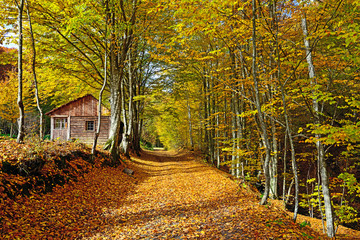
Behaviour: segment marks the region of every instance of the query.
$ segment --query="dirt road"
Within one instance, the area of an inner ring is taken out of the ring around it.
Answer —
[[[116,225],[88,239],[233,239],[308,239],[317,236],[316,233],[292,223],[289,217],[270,206],[260,206],[249,189],[241,187],[226,174],[200,162],[191,153],[159,152],[144,152],[141,158],[134,158],[131,166],[135,168],[135,177],[140,180],[133,192],[129,193],[127,197],[122,200],[121,207],[104,210],[105,216],[110,219],[116,219]]]
[[[122,172],[122,167],[114,168],[109,167],[99,168],[94,168],[82,177],[63,186],[54,187],[54,191],[43,195],[36,194],[18,199],[7,204],[0,218],[0,239],[322,239],[326,238],[308,227],[301,228],[298,223],[293,223],[290,217],[273,203],[263,206],[259,205],[259,197],[245,184],[232,180],[230,175],[207,165],[192,152],[180,152],[144,151],[140,157],[134,157],[126,162],[127,166],[135,171],[134,176],[128,176]]]

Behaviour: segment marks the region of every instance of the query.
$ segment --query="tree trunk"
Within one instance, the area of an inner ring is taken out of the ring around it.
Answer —
[[[209,152],[209,134],[207,129],[208,123],[207,124],[208,118],[208,108],[207,85],[207,81],[205,76],[203,79],[203,95],[204,113],[203,121],[204,129],[204,142],[205,148],[204,148],[206,152]]]
[[[236,134],[236,127],[237,129],[236,122],[236,118],[237,116],[235,114],[235,97],[236,97],[235,93],[232,92],[231,107],[232,117],[231,115],[232,129],[232,148],[231,163],[231,167],[230,172],[231,170],[231,175],[235,176],[236,174],[236,168],[235,170],[236,164],[236,141],[237,143]]]
[[[13,134],[13,124],[14,123],[10,122],[10,138],[12,138]]]
[[[39,97],[38,86],[36,71],[36,53],[35,42],[32,25],[29,7],[27,0],[25,0],[27,8],[27,13],[29,24],[30,32],[32,47],[33,54],[32,59],[32,68],[34,83],[35,93],[36,105],[39,112],[39,118],[40,116],[39,123],[39,137],[41,142],[43,139],[43,112],[40,105],[40,101]]]
[[[101,89],[99,93],[98,106],[98,119],[96,132],[94,136],[94,140],[92,148],[92,155],[95,155],[98,138],[100,134],[101,125],[102,105],[102,96],[106,86],[107,80],[107,34],[108,14],[108,1],[106,1],[105,16],[105,41],[104,46],[105,44],[104,59],[104,75],[103,84]]]
[[[276,137],[276,128],[275,123],[273,119],[270,119],[271,123],[272,144],[272,152],[270,168],[270,183],[271,195],[273,199],[277,199],[278,197],[278,150],[278,143]]]
[[[110,70],[111,74],[110,79],[110,97],[111,119],[111,124],[109,134],[109,138],[111,142],[110,152],[112,165],[118,164],[120,159],[119,152],[119,146],[122,136],[121,109],[121,105],[120,84],[121,78],[118,66],[117,54],[115,54],[115,50],[116,46],[112,40],[110,43]],[[111,37],[114,38],[114,36]]]
[[[19,109],[19,114],[18,125],[19,127],[17,139],[17,143],[23,143],[24,138],[25,134],[25,122],[23,98],[23,70],[22,66],[23,60],[22,56],[23,54],[23,27],[22,20],[24,4],[24,0],[20,0],[20,3],[16,2],[18,9],[18,42],[18,93],[18,97],[17,102]]]
[[[292,167],[294,176],[295,188],[295,200],[294,215],[293,220],[295,223],[297,216],[299,204],[299,184],[297,166],[295,151],[295,148],[293,142],[291,130],[287,112],[287,108],[285,94],[284,86],[282,84],[281,87],[281,91],[284,114],[285,121],[286,133],[288,137],[290,146],[291,154]]]
[[[129,143],[131,138],[131,134],[133,125],[133,72],[132,57],[131,59],[132,51],[130,47],[130,50],[128,54],[128,90],[129,94],[128,107],[128,117],[126,117],[125,102],[126,104],[125,97],[125,84],[122,85],[122,91],[123,97],[122,95],[123,115],[123,120],[125,125],[123,137],[121,144],[122,151],[125,155],[125,156],[129,157]]]
[[[189,102],[189,98],[187,95],[187,108],[188,118],[189,134],[190,146],[190,150],[192,151],[194,150],[194,146],[192,126],[191,112],[191,108]]]
[[[318,140],[316,140],[316,145],[318,156],[317,156],[319,163],[321,180],[322,184],[322,190],[324,198],[325,212],[327,229],[327,233],[328,237],[334,237],[335,235],[334,221],[333,212],[331,201],[331,197],[329,187],[329,182],[326,163],[325,160],[325,153],[323,144]],[[312,50],[310,47],[310,43],[308,39],[308,35],[306,15],[305,14],[301,20],[301,24],[303,32],[304,38],[304,43],[306,51],[306,58],[308,65],[309,75],[310,81],[310,85],[315,87],[316,83],[315,75],[315,71],[312,59]],[[320,124],[319,104],[317,99],[315,90],[313,90],[313,109],[315,117],[315,124]],[[315,138],[320,140],[321,135],[315,133]]]
[[[265,150],[265,158],[263,167],[265,179],[265,188],[263,196],[260,202],[261,205],[264,205],[267,201],[268,196],[269,198],[270,186],[270,176],[269,167],[271,152],[270,150],[271,148],[268,137],[267,131],[267,127],[261,108],[259,88],[257,73],[257,61],[256,38],[256,0],[252,0],[252,12],[253,16],[252,21],[252,45],[253,49],[252,60],[252,75],[254,83],[255,97],[255,103],[257,111],[259,126],[261,130],[261,136],[264,144]]]
[[[210,133],[210,159],[212,164],[214,164],[215,160],[215,116],[214,118],[215,112],[215,97],[213,92],[214,86],[214,81],[213,77],[210,78],[211,82],[211,84],[209,81],[209,90],[210,88],[209,95],[209,119],[211,128]]]
[[[287,156],[287,138],[288,136],[286,131],[285,135],[284,144],[283,162],[283,185],[282,194],[284,207],[286,207],[286,204],[285,200],[286,196],[286,178],[287,160],[286,162]]]
[[[192,123],[192,119],[191,108],[189,100],[189,96],[188,92],[190,91],[189,87],[188,90],[186,92],[186,103],[187,107],[188,123],[189,138],[190,144],[190,150],[193,151],[194,149],[193,131]]]
[[[240,108],[239,96],[237,96],[235,102],[235,113],[236,119],[235,117],[237,129],[236,130],[236,160],[237,158],[236,167],[236,177],[239,178],[240,176],[240,167],[241,163],[240,154],[240,141],[242,141],[243,135],[243,128],[241,120],[241,117],[239,116],[242,110]],[[243,175],[242,177],[244,177]]]
[[[319,162],[318,160],[317,169],[317,177],[318,181],[317,182],[318,185],[317,190],[318,196],[319,210],[321,217],[323,233],[325,233],[324,215],[323,213],[322,204],[322,203],[320,191],[320,183],[321,185],[320,176],[320,169]]]
[[[121,109],[121,100],[120,91],[116,83],[112,83],[113,87],[110,88],[110,93],[111,93],[110,97],[111,117],[111,125],[110,129],[109,138],[111,141],[111,146],[110,150],[111,156],[111,160],[112,164],[118,164],[120,159],[119,152],[119,146],[121,141],[122,135]],[[119,75],[115,73],[116,74],[112,74],[112,78],[116,78],[120,76]]]

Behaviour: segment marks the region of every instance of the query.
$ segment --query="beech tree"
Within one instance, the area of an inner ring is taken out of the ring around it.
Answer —
[[[40,105],[39,92],[37,76],[36,71],[36,52],[34,35],[32,25],[29,7],[28,1],[26,0],[25,1],[26,5],[26,9],[29,23],[29,30],[31,39],[32,55],[32,69],[35,92],[35,95],[36,105],[39,112],[39,136],[40,140],[43,140],[43,135],[44,137],[43,130],[44,132],[43,123],[43,113],[42,109]]]
[[[24,0],[20,0],[20,2],[15,1],[18,9],[18,98],[17,102],[19,109],[18,130],[17,142],[22,143],[24,139],[25,133],[25,124],[24,120],[25,116],[23,100],[23,16],[24,4]]]

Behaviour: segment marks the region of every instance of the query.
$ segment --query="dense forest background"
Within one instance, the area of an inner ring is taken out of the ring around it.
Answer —
[[[14,1],[6,0],[0,3],[1,22],[0,41],[4,43],[22,38],[17,49],[0,48],[0,126],[3,134],[20,132],[17,123],[20,84],[25,108],[26,134],[38,134],[39,110],[46,111],[91,92],[97,98],[104,83],[103,104],[111,110],[112,154],[131,151],[140,152],[140,143],[148,147],[162,144],[167,148],[185,148],[202,151],[209,163],[229,171],[237,178],[257,184],[263,191],[261,203],[265,203],[268,197],[281,198],[294,210],[294,220],[299,210],[326,220],[328,237],[335,234],[334,224],[342,223],[359,229],[360,191],[359,157],[360,127],[360,91],[359,51],[360,3],[355,0],[294,1],[264,0],[223,1],[187,0],[170,1],[152,0],[89,1],[59,0],[48,1],[24,0]],[[45,118],[44,130],[48,133],[49,124]],[[120,119],[124,124],[124,131],[120,132]],[[39,97],[38,105],[34,95]],[[18,69],[23,69],[21,77]]]

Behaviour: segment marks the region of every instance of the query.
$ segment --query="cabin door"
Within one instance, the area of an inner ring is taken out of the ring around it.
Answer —
[[[66,117],[62,118],[54,118],[53,138],[53,139],[64,140],[64,141],[67,140],[68,126],[68,122]]]

